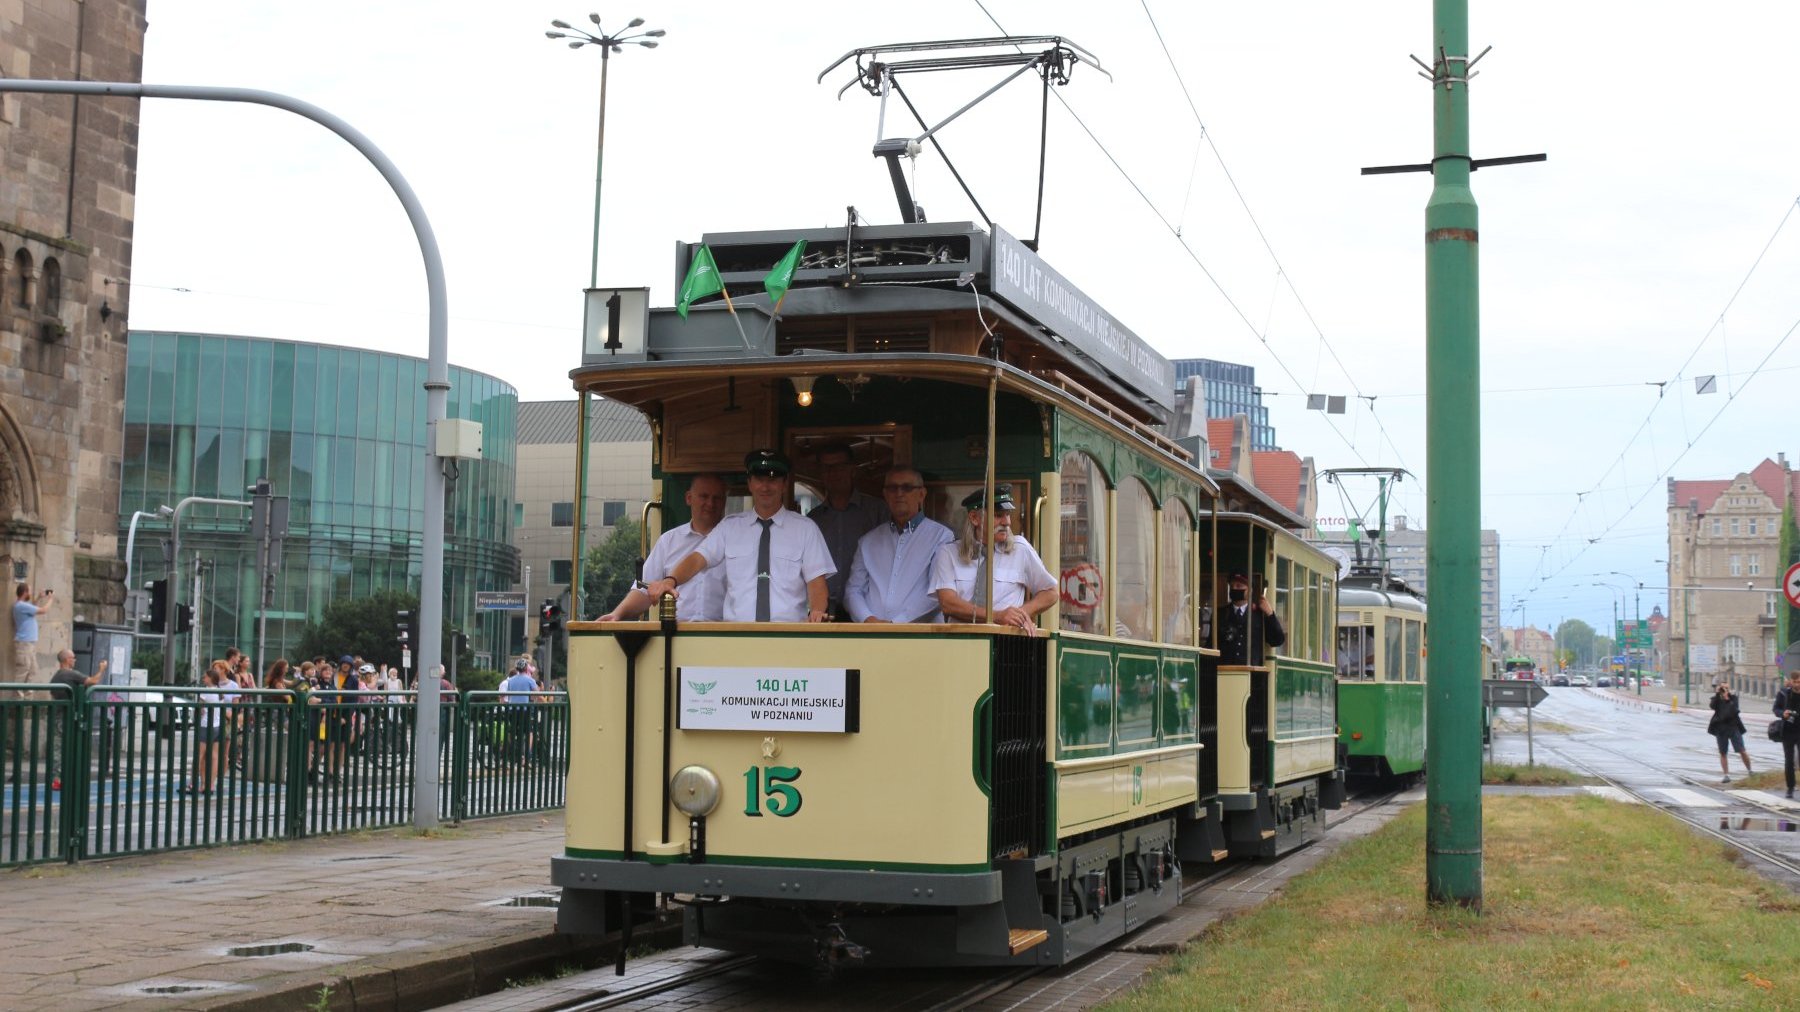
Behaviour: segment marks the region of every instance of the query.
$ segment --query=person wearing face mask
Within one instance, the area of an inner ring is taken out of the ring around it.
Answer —
[[[1228,578],[1228,602],[1223,614],[1219,637],[1220,665],[1260,665],[1264,663],[1264,647],[1280,647],[1286,643],[1285,632],[1270,602],[1260,594],[1252,604],[1249,597],[1250,581],[1244,572],[1233,572]]]

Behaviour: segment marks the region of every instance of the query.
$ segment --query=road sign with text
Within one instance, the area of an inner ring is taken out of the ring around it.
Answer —
[[[1534,681],[1521,681],[1498,679],[1491,679],[1482,681],[1484,704],[1490,707],[1517,708],[1533,708],[1549,696],[1544,686]]]

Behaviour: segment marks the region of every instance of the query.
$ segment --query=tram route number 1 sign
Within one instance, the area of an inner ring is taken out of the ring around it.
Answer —
[[[677,727],[682,730],[777,731],[791,733],[855,733],[859,731],[860,669],[682,666],[678,668]]]

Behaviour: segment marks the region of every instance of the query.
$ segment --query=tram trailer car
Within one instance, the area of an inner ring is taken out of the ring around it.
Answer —
[[[1423,596],[1394,576],[1383,577],[1379,569],[1358,567],[1340,581],[1338,588],[1338,717],[1347,773],[1353,778],[1383,781],[1418,778],[1425,768],[1426,605]]]
[[[565,854],[553,861],[561,931],[599,934],[646,921],[658,894],[682,901],[688,942],[791,959],[888,965],[1063,964],[1171,909],[1179,900],[1183,862],[1272,855],[1320,833],[1323,809],[1341,802],[1331,669],[1334,564],[1292,534],[1298,520],[1254,493],[1213,478],[1158,427],[1174,402],[1169,364],[1012,237],[965,223],[896,225],[843,230],[710,235],[704,239],[728,288],[747,290],[798,240],[810,249],[773,325],[761,295],[735,297],[751,346],[719,303],[696,302],[685,321],[671,310],[651,311],[646,332],[585,356],[575,386],[639,408],[651,420],[657,525],[683,522],[682,494],[695,474],[737,470],[748,449],[779,445],[795,460],[797,486],[816,482],[815,447],[851,444],[864,491],[877,488],[888,465],[909,462],[927,475],[926,513],[960,531],[962,496],[985,485],[987,459],[1021,505],[1015,524],[1061,581],[1060,603],[1039,617],[1036,634],[989,624],[571,623],[569,671],[572,723]],[[1213,618],[1226,566],[1250,571],[1282,610],[1289,644],[1260,663],[1220,670]],[[1108,323],[1106,348],[1004,279],[1053,280],[1082,318]],[[973,270],[979,303],[956,278]],[[583,602],[591,616],[612,602]]]

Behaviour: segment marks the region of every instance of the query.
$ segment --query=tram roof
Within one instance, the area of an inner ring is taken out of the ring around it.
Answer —
[[[1423,613],[1427,610],[1423,595],[1397,577],[1389,575],[1384,586],[1379,573],[1354,571],[1338,580],[1339,607],[1387,607],[1399,610]]]
[[[762,286],[774,265],[799,241],[806,241],[808,254],[780,305],[780,320],[915,313],[975,315],[983,329],[1021,336],[1032,348],[1025,354],[1069,374],[1147,423],[1165,424],[1175,407],[1174,365],[1049,265],[1034,251],[996,225],[990,232],[968,222],[705,233],[699,243],[676,243],[675,279],[678,290],[699,247],[708,247],[736,313],[728,313],[722,298],[693,303],[685,319],[669,308],[650,309],[636,345],[604,352],[593,337],[606,312],[595,305],[612,291],[589,293],[589,346],[583,356],[583,370],[631,360],[664,361],[701,357],[747,360],[785,357],[773,321],[775,304]],[[1008,348],[1008,359],[1020,357],[1019,349]]]
[[[937,380],[984,388],[991,377],[997,379],[998,389],[1072,413],[1180,469],[1209,495],[1219,494],[1215,472],[1199,469],[1190,450],[1155,429],[1113,409],[1109,402],[1068,381],[1054,382],[1004,362],[969,355],[881,353],[851,354],[811,351],[762,359],[702,357],[665,361],[614,359],[581,367],[570,372],[577,388],[652,412],[658,403],[711,391],[726,394],[729,381],[835,375],[888,376]]]
[[[1218,486],[1222,497],[1221,510],[1257,516],[1275,526],[1299,533],[1310,529],[1311,525],[1301,516],[1275,500],[1256,486],[1245,481],[1236,472],[1208,467],[1208,474]]]

